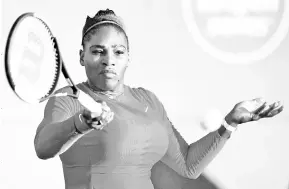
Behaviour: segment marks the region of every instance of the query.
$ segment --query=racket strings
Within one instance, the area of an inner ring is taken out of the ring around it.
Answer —
[[[61,60],[61,55],[60,57],[58,46],[56,41],[54,37],[51,37],[51,41],[52,39],[55,55],[56,64],[55,67],[55,72],[53,80],[50,88],[48,92],[43,98],[43,100],[44,100],[53,93],[57,85],[59,76],[60,76]]]
[[[56,39],[53,35],[48,25],[40,18],[31,13],[25,13],[18,18],[13,25],[9,33],[9,37],[7,41],[5,52],[5,65],[6,73],[10,86],[19,98],[29,103],[40,102],[46,100],[56,89],[62,67],[62,59]]]
[[[44,101],[45,100],[51,95],[52,95],[55,90],[56,87],[58,82],[58,79],[60,75],[61,61],[61,57],[59,51],[58,45],[56,41],[56,39],[53,35],[52,32],[46,23],[41,19],[37,17],[37,18],[44,26],[44,27],[47,31],[50,36],[50,39],[53,47],[55,62],[56,63],[55,65],[54,76],[49,89],[47,93],[40,99],[40,101]]]

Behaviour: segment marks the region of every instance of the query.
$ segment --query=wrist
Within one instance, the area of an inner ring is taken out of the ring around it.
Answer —
[[[218,130],[219,135],[228,139],[229,138],[230,138],[231,133],[235,131],[236,131],[237,127],[238,123],[237,125],[234,121],[233,123],[232,119],[228,116],[226,116],[223,121],[222,125],[221,126]]]
[[[82,134],[87,131],[90,130],[94,129],[90,126],[90,125],[86,123],[85,119],[82,116],[82,112],[77,112],[79,113],[75,114],[74,119],[74,123],[75,129],[77,133]]]
[[[225,118],[224,121],[229,125],[236,128],[238,126],[238,122],[237,124],[229,113]]]
[[[220,136],[225,138],[228,139],[230,138],[232,132],[227,130],[222,124],[221,126],[217,131]]]

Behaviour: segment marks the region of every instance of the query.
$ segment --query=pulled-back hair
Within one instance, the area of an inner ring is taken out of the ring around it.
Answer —
[[[115,14],[113,10],[107,9],[105,10],[99,10],[93,18],[87,16],[85,24],[82,31],[82,45],[84,49],[84,47],[86,42],[90,40],[92,35],[94,35],[100,27],[109,26],[114,27],[118,32],[123,33],[126,39],[128,51],[129,51],[129,43],[128,39],[123,22],[121,18]]]

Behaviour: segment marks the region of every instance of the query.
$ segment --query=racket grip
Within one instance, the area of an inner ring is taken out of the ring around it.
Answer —
[[[88,95],[81,91],[79,91],[78,98],[79,102],[86,108],[92,112],[98,113],[100,116],[103,111],[102,106],[103,105],[97,102],[92,98]]]

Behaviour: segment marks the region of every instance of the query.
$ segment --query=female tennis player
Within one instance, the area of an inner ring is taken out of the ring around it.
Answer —
[[[199,140],[191,144],[187,144],[168,118],[164,107],[154,93],[143,88],[133,88],[124,84],[124,77],[129,61],[129,42],[123,22],[112,10],[99,10],[93,18],[87,17],[83,30],[82,39],[82,50],[80,50],[80,64],[86,69],[87,81],[77,84],[78,88],[89,95],[98,103],[102,104],[102,114],[93,112],[81,105],[77,99],[67,96],[54,96],[49,99],[45,108],[44,117],[37,130],[34,143],[37,156],[41,159],[48,159],[59,155],[62,162],[66,189],[154,189],[154,184],[151,180],[151,169],[157,162],[161,162],[183,177],[193,179],[197,178],[208,164],[214,159],[229,139],[232,132],[241,124],[277,115],[282,111],[283,107],[279,101],[269,105],[265,100],[258,98],[237,103],[229,113],[225,116],[223,124],[215,131],[208,134]],[[72,93],[72,89],[68,86],[57,91]]]

